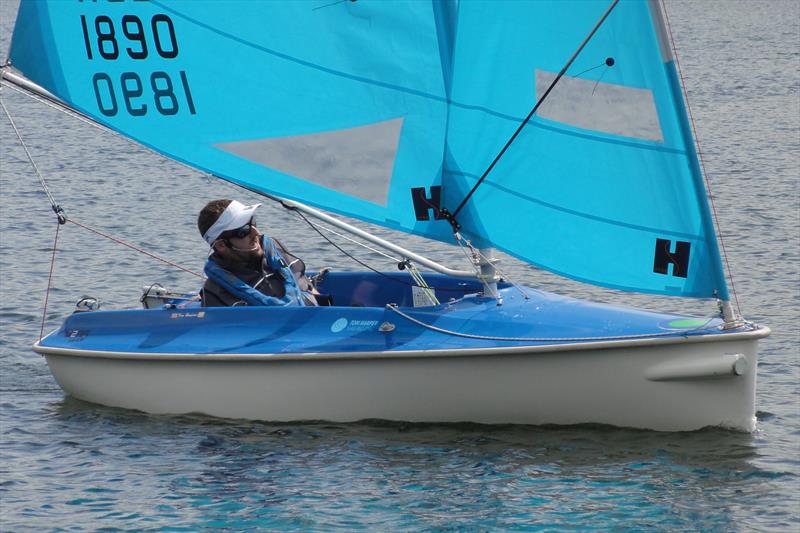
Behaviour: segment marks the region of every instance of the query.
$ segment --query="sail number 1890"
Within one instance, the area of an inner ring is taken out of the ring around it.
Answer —
[[[105,60],[116,60],[120,54],[120,49],[123,45],[127,54],[130,58],[137,60],[147,59],[149,53],[147,31],[141,19],[134,15],[123,15],[119,29],[125,38],[121,39],[112,19],[104,15],[97,16],[91,25],[94,31],[90,31],[86,16],[81,15],[81,23],[86,51],[88,60],[94,59],[94,50]],[[167,15],[157,14],[152,17],[149,27],[152,38],[152,43],[158,55],[163,58],[170,59],[177,57],[179,51],[177,39],[172,21]]]
[[[176,115],[182,107],[192,114],[197,114],[186,72],[181,69],[174,78],[164,69],[149,73],[124,72],[118,77],[102,72],[95,73],[91,79],[99,111],[106,116],[115,116],[123,108],[131,116],[145,116],[150,108],[163,115]],[[125,55],[134,60],[143,60],[150,56],[168,60],[176,58],[179,53],[179,45],[172,19],[164,14],[156,14],[147,22],[134,15],[124,15],[117,26],[110,16],[100,15],[91,20],[84,15],[80,17],[81,26],[86,53],[89,60],[101,59],[113,61]]]

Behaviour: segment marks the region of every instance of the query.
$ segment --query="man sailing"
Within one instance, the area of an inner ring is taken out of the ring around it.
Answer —
[[[208,278],[201,291],[202,306],[212,307],[244,305],[257,306],[281,306],[330,305],[330,298],[319,294],[305,273],[305,265],[302,260],[288,252],[280,242],[263,234],[257,229],[254,215],[256,210],[261,204],[246,206],[235,200],[222,199],[209,202],[199,213],[197,225],[201,234],[212,250],[204,269]]]

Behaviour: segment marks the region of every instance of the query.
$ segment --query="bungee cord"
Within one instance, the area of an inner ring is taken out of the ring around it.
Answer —
[[[469,339],[499,341],[520,342],[573,342],[577,343],[595,341],[629,340],[650,338],[687,336],[688,334],[706,330],[708,325],[717,317],[708,318],[706,322],[695,328],[678,332],[676,331],[645,334],[612,336],[580,337],[510,337],[469,334],[438,327],[424,322],[400,310],[396,304],[387,304],[386,309],[415,324],[435,332]]]

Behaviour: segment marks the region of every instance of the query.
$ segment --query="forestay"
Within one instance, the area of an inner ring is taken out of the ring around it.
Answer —
[[[76,109],[166,155],[252,189],[294,199],[373,223],[451,242],[451,224],[437,217],[439,207],[456,208],[607,8],[610,1],[408,2],[360,1],[163,3],[154,1],[22,1],[11,51],[12,65]],[[564,276],[625,290],[728,299],[700,172],[657,4],[624,0],[615,7],[539,110],[458,215],[463,233],[482,246],[492,246]]]

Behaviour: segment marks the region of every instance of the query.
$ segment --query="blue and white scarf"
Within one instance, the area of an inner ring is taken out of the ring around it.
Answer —
[[[299,288],[292,272],[280,252],[273,244],[272,240],[267,235],[262,235],[262,245],[264,252],[264,259],[267,265],[273,272],[280,273],[284,279],[285,295],[281,298],[267,295],[252,287],[236,276],[223,268],[210,257],[205,264],[204,271],[208,278],[236,297],[251,306],[284,306],[297,305],[302,306],[306,305],[302,292]]]

